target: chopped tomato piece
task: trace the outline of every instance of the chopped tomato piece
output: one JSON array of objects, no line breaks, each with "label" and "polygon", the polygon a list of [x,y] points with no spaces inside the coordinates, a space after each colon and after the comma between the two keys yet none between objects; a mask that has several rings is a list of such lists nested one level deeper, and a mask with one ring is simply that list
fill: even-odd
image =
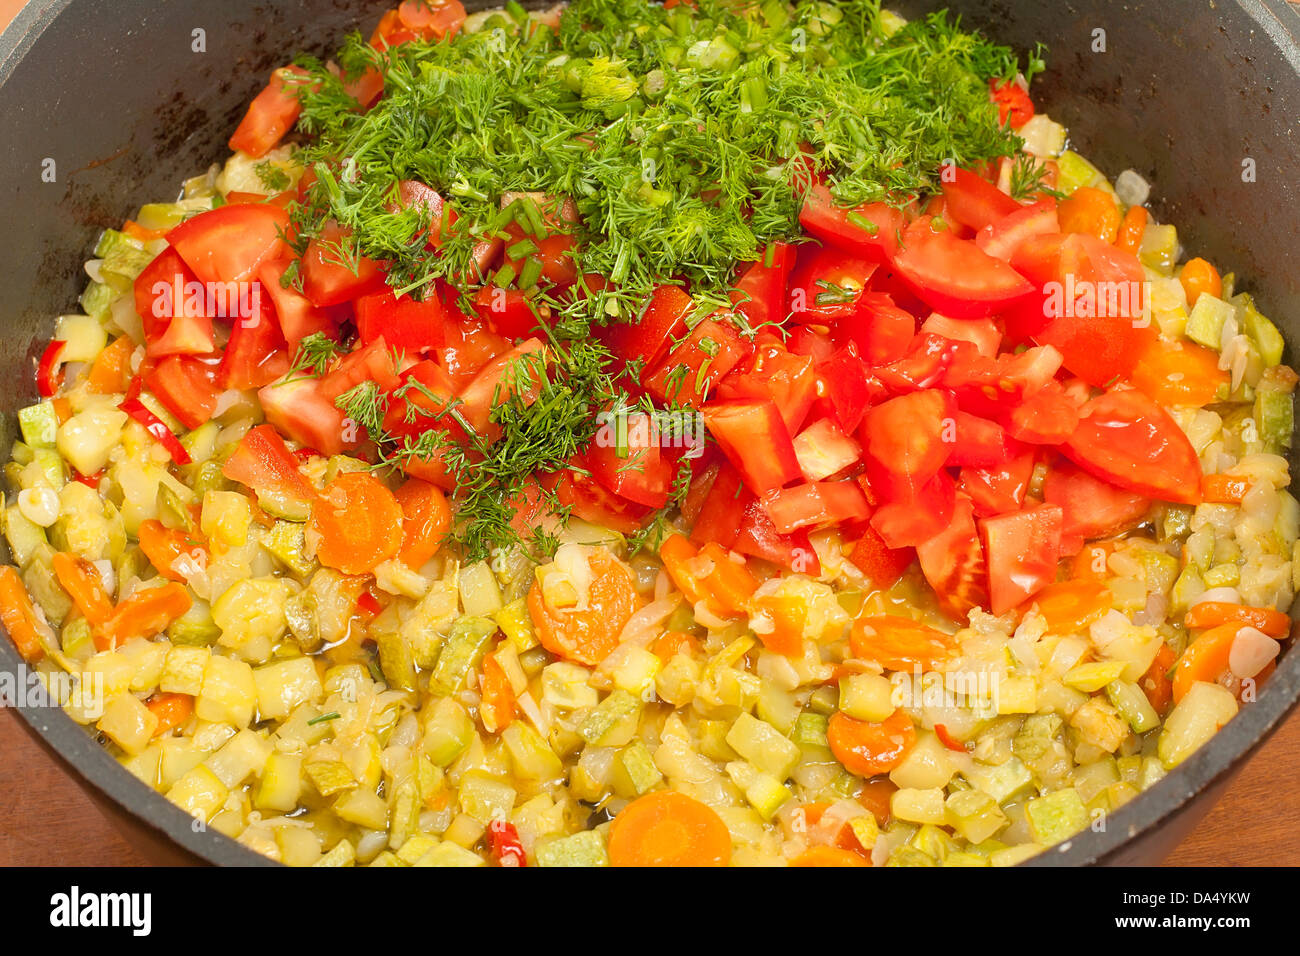
[{"label": "chopped tomato piece", "polygon": [[1168,412],[1140,392],[1131,390],[1111,390],[1089,401],[1084,407],[1079,425],[1061,451],[1086,471],[1121,488],[1160,500],[1195,505],[1201,500],[1201,469],[1199,459],[1189,440]]},{"label": "chopped tomato piece", "polygon": [[651,367],[659,357],[666,352],[670,342],[682,337],[686,332],[686,319],[694,310],[694,300],[680,286],[664,285],[657,288],[648,300],[637,321],[632,323],[617,323],[595,330],[595,334],[604,342],[614,356],[613,371],[621,371],[629,362],[640,361],[642,369]]},{"label": "chopped tomato piece", "polygon": [[319,308],[294,288],[282,284],[283,276],[291,261],[287,258],[265,263],[259,269],[258,276],[263,292],[270,297],[278,326],[288,349],[295,350],[299,342],[309,335],[319,332],[334,340],[339,338],[339,319],[329,311]]},{"label": "chopped tomato piece", "polygon": [[990,84],[990,98],[998,106],[1000,122],[1017,130],[1035,116],[1034,106],[1026,90],[1014,81],[991,79]]},{"label": "chopped tomato piece", "polygon": [[871,524],[890,548],[914,547],[929,539],[947,527],[951,519],[956,498],[954,482],[946,471],[940,470],[914,497],[888,501],[880,506],[871,517]]},{"label": "chopped tomato piece", "polygon": [[987,567],[971,501],[963,495],[957,495],[951,521],[940,533],[918,544],[916,551],[921,570],[934,592],[942,610],[956,621],[965,623],[970,610],[988,605]]},{"label": "chopped tomato piece", "polygon": [[302,79],[308,75],[306,70],[296,66],[288,66],[273,71],[269,84],[252,100],[246,114],[227,144],[232,151],[241,151],[254,158],[259,158],[275,146],[297,121],[302,109],[298,91],[304,85]]},{"label": "chopped tomato piece", "polygon": [[517,394],[526,405],[535,401],[545,377],[545,351],[541,341],[534,338],[525,341],[510,351],[486,364],[468,385],[461,390],[459,412],[475,431],[491,440],[499,436],[501,427],[491,420],[491,413],[494,408]]},{"label": "chopped tomato piece", "polygon": [[166,234],[168,242],[200,281],[206,283],[246,282],[255,278],[261,264],[290,254],[284,238],[290,229],[290,219],[285,209],[269,204],[233,204],[219,207],[185,220]]},{"label": "chopped tomato piece", "polygon": [[1006,263],[983,252],[973,241],[960,239],[947,230],[932,228],[932,221],[923,217],[908,227],[903,237],[903,243],[893,257],[892,263],[895,271],[922,300],[933,309],[954,318],[979,318],[1003,311],[1032,294],[1033,286]]},{"label": "chopped tomato piece", "polygon": [[951,397],[940,390],[925,390],[893,398],[868,411],[862,431],[872,485],[888,498],[910,498],[935,476],[948,460],[952,445],[944,436],[954,418],[955,410]]},{"label": "chopped tomato piece", "polygon": [[734,309],[745,316],[751,327],[757,328],[769,323],[782,322],[786,317],[786,288],[795,260],[795,247],[788,243],[772,242],[765,251],[763,259],[745,266],[736,281],[731,297]]},{"label": "chopped tomato piece", "polygon": [[809,357],[789,352],[783,345],[769,342],[758,346],[749,362],[737,368],[719,383],[718,396],[722,400],[756,399],[770,398],[781,412],[789,434],[795,434],[802,425],[817,398],[817,380],[813,360]]},{"label": "chopped tomato piece", "polygon": [[733,548],[737,552],[762,559],[796,572],[815,576],[820,573],[820,562],[805,531],[801,529],[789,534],[779,533],[759,501],[752,498],[741,513],[739,529]]},{"label": "chopped tomato piece", "polygon": [[355,305],[356,326],[362,343],[367,344],[382,336],[391,347],[421,353],[441,347],[443,343],[443,307],[436,293],[429,292],[423,300],[416,300],[408,296],[397,297],[387,288],[357,298]]},{"label": "chopped tomato piece", "polygon": [[216,366],[191,357],[173,355],[162,359],[143,373],[144,386],[151,392],[189,429],[197,428],[212,417],[220,392],[216,384]]},{"label": "chopped tomato piece", "polygon": [[887,589],[900,579],[915,557],[913,548],[890,549],[880,536],[870,525],[865,524],[862,533],[849,552],[848,558],[876,588]]},{"label": "chopped tomato piece", "polygon": [[661,447],[658,427],[650,415],[636,411],[618,418],[609,426],[611,430],[620,429],[626,433],[607,436],[614,440],[606,441],[604,432],[598,432],[597,437],[579,457],[578,462],[588,468],[596,480],[607,489],[625,498],[652,508],[662,508],[667,502],[673,479],[673,464]]},{"label": "chopped tomato piece", "polygon": [[1036,463],[1037,454],[1032,448],[1018,454],[1004,464],[985,467],[965,467],[961,469],[958,488],[972,499],[976,515],[983,517],[1019,509],[1024,502]]},{"label": "chopped tomato piece", "polygon": [[975,173],[951,164],[946,164],[942,167],[940,179],[946,215],[956,222],[978,231],[999,221],[1020,208],[1017,202],[992,184]]},{"label": "chopped tomato piece", "polygon": [[1019,605],[1055,580],[1057,567],[1061,555],[1062,509],[1054,505],[1045,505],[1037,508],[981,519],[980,526],[988,564],[990,611],[999,616]]},{"label": "chopped tomato piece", "polygon": [[859,461],[862,450],[858,442],[844,432],[832,418],[823,418],[803,430],[793,440],[796,458],[804,478],[810,481],[821,481]]},{"label": "chopped tomato piece", "polygon": [[1033,236],[1060,233],[1056,200],[1049,198],[1011,211],[1000,219],[981,228],[975,239],[976,245],[989,255],[1004,261],[1010,261],[1016,249],[1027,239]]},{"label": "chopped tomato piece", "polygon": [[741,475],[730,463],[725,461],[720,464],[701,504],[690,533],[690,540],[699,546],[713,541],[729,549],[734,545],[740,530],[743,510],[746,503]]},{"label": "chopped tomato piece", "polygon": [[744,357],[746,350],[745,344],[731,324],[705,319],[694,327],[685,341],[674,349],[645,379],[644,386],[653,396],[665,404],[698,407],[706,400],[717,385]]},{"label": "chopped tomato piece", "polygon": [[260,495],[268,493],[281,500],[310,501],[315,495],[315,490],[299,470],[297,461],[273,426],[268,423],[251,428],[241,440],[235,451],[222,467],[222,474],[228,479],[239,482],[251,488]]},{"label": "chopped tomato piece", "polygon": [[779,533],[788,534],[800,528],[818,528],[831,526],[847,521],[858,521],[867,517],[870,511],[866,498],[857,484],[851,481],[809,482],[772,492],[759,498]]},{"label": "chopped tomato piece", "polygon": [[384,275],[376,261],[360,254],[356,249],[349,231],[332,221],[322,227],[318,236],[309,241],[300,264],[304,295],[317,307],[327,307],[341,304],[378,289],[384,282]]},{"label": "chopped tomato piece", "polygon": [[842,249],[872,256],[882,261],[891,255],[896,247],[898,232],[903,224],[903,212],[884,203],[871,203],[849,209],[837,203],[826,185],[816,182],[806,196],[800,215],[800,222],[807,232]]},{"label": "chopped tomato piece", "polygon": [[791,439],[778,409],[770,399],[712,403],[702,408],[705,424],[729,459],[741,473],[747,486],[758,495],[777,490],[800,477],[799,466]]},{"label": "chopped tomato piece", "polygon": [[1063,511],[1062,550],[1067,555],[1078,553],[1085,541],[1115,535],[1138,524],[1149,510],[1151,502],[1148,497],[1117,487],[1067,463],[1062,463],[1049,472],[1043,487],[1043,498],[1047,503],[1059,506]]},{"label": "chopped tomato piece", "polygon": [[197,355],[212,353],[215,348],[212,318],[208,314],[205,298],[201,293],[203,288],[195,275],[176,251],[170,247],[165,249],[148,264],[134,282],[133,289],[136,310],[141,319],[147,355],[154,357],[177,354]]}]

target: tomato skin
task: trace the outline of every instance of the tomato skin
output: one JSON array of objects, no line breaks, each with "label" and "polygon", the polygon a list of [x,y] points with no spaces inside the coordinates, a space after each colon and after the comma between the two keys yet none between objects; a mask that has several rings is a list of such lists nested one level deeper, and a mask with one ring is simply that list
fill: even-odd
[{"label": "tomato skin", "polygon": [[408,296],[395,297],[391,289],[384,288],[376,292],[361,296],[355,302],[356,326],[362,343],[367,344],[382,336],[392,347],[422,354],[442,346],[444,341],[442,304],[435,292],[429,292],[423,300],[418,301]]},{"label": "tomato skin", "polygon": [[384,282],[384,276],[377,262],[362,255],[357,255],[355,272],[339,261],[339,244],[347,242],[351,232],[331,221],[321,228],[319,236],[310,240],[300,262],[304,295],[317,307],[327,307],[341,304],[378,289]]},{"label": "tomato skin", "polygon": [[212,319],[199,302],[193,301],[187,291],[199,280],[176,251],[170,247],[165,249],[148,264],[132,284],[136,311],[141,319],[148,357],[207,354],[216,350]]},{"label": "tomato skin", "polygon": [[1033,293],[1033,287],[1026,279],[1005,263],[983,252],[973,241],[959,239],[947,230],[934,231],[931,221],[923,217],[908,227],[903,237],[903,243],[893,257],[892,264],[895,271],[922,301],[937,311],[954,318],[982,318],[1004,311]]},{"label": "tomato skin", "polygon": [[391,398],[383,423],[384,431],[398,437],[414,437],[429,429],[438,428],[463,436],[454,419],[439,414],[455,396],[455,388],[449,376],[435,361],[426,358],[400,373],[400,385],[390,394]]},{"label": "tomato skin", "polygon": [[[673,467],[670,458],[664,454],[659,443],[657,429],[651,426],[648,415],[634,413],[627,425],[625,454],[620,456],[618,447],[614,444],[603,444],[598,440],[593,440],[584,452],[578,456],[577,462],[589,469],[594,479],[608,490],[626,499],[651,508],[662,508],[667,502],[673,479]],[[640,414],[640,422],[634,418]]]},{"label": "tomato skin", "polygon": [[998,106],[1000,122],[1014,129],[1019,129],[1035,115],[1034,105],[1027,92],[1015,82],[994,79],[990,81],[990,99]]},{"label": "tomato skin", "polygon": [[526,291],[484,286],[474,296],[474,309],[480,316],[489,317],[496,332],[506,338],[515,339],[531,336],[543,328],[543,322],[530,304],[531,298]]},{"label": "tomato skin", "polygon": [[648,368],[666,351],[670,342],[686,334],[686,318],[694,309],[694,299],[679,286],[663,285],[654,290],[636,322],[611,324],[593,331],[613,353],[614,361],[611,365],[613,371],[620,372],[631,362],[640,360],[643,368]]},{"label": "tomato skin", "polygon": [[771,265],[767,265],[763,259],[743,267],[736,281],[731,297],[734,309],[746,317],[751,327],[758,327],[771,322],[779,322],[785,319],[786,287],[796,258],[796,248],[789,243],[772,242],[764,258],[771,258]]},{"label": "tomato skin", "polygon": [[[863,254],[883,261],[891,256],[897,246],[897,235],[903,224],[903,212],[884,203],[865,204],[853,210],[837,205],[828,187],[821,183],[815,183],[807,195],[800,213],[800,222],[806,231],[823,240],[847,251]],[[864,229],[850,221],[850,213],[874,224],[876,228],[874,233]]]},{"label": "tomato skin", "polygon": [[1062,510],[1054,505],[1045,505],[1035,508],[982,519],[979,524],[988,566],[990,611],[995,615],[1000,615],[1014,608],[1054,581],[1061,554]]},{"label": "tomato skin", "polygon": [[706,426],[728,458],[743,476],[746,485],[757,495],[775,491],[801,476],[792,441],[779,411],[770,399],[710,403],[701,408]]},{"label": "tomato skin", "polygon": [[966,353],[974,353],[974,346],[967,342],[953,339],[927,332],[921,332],[915,336],[905,355],[897,361],[873,370],[873,374],[885,391],[895,394],[904,394],[933,387],[943,382],[947,369]]},{"label": "tomato skin", "polygon": [[291,261],[287,258],[265,263],[259,268],[258,276],[263,292],[270,297],[281,333],[289,349],[293,350],[301,340],[309,335],[319,332],[337,341],[339,334],[339,319],[327,310],[319,309],[294,288],[282,286],[282,278]]},{"label": "tomato skin", "polygon": [[389,208],[394,210],[415,209],[428,218],[430,223],[426,236],[426,248],[435,249],[441,246],[444,234],[455,222],[457,217],[453,209],[435,189],[418,180],[401,180],[398,184],[398,198]]},{"label": "tomato skin", "polygon": [[696,325],[685,341],[679,345],[653,369],[643,383],[646,390],[663,404],[699,408],[718,384],[746,355],[746,345],[730,323],[705,319]]},{"label": "tomato skin", "polygon": [[845,433],[855,432],[873,399],[880,394],[880,388],[872,376],[871,371],[859,356],[854,345],[849,343],[815,365],[819,394],[824,400],[825,412],[830,415]]},{"label": "tomato skin", "polygon": [[297,121],[302,109],[296,90],[303,85],[292,78],[308,76],[307,71],[297,66],[287,66],[274,71],[268,84],[251,102],[245,115],[227,143],[231,151],[241,151],[254,158],[259,158],[275,146]]},{"label": "tomato skin", "polygon": [[1063,511],[1062,548],[1066,555],[1078,554],[1085,541],[1115,535],[1138,524],[1148,511],[1151,503],[1149,498],[1113,486],[1064,461],[1049,472],[1043,487],[1044,502],[1059,506]]},{"label": "tomato skin", "polygon": [[1017,211],[1020,207],[1016,201],[974,172],[946,163],[941,172],[941,188],[945,203],[945,214],[956,222],[978,231]]},{"label": "tomato skin", "polygon": [[230,389],[245,389],[260,388],[278,379],[288,371],[291,363],[284,340],[274,319],[270,303],[262,303],[260,313],[250,319],[237,319],[232,327],[231,334],[221,360],[219,378],[224,387]]},{"label": "tomato skin", "polygon": [[941,470],[911,498],[888,501],[877,508],[871,517],[871,524],[888,547],[895,549],[917,546],[943,531],[950,523],[956,499],[955,484],[946,471]]},{"label": "tomato skin", "polygon": [[383,392],[387,392],[397,387],[399,382],[391,351],[382,336],[336,360],[334,364],[316,383],[322,395],[331,402],[349,390],[367,380],[373,380]]},{"label": "tomato skin", "polygon": [[863,359],[871,366],[887,365],[904,357],[916,334],[916,320],[913,315],[895,304],[891,296],[884,293],[863,292],[857,299],[855,311],[840,322],[835,330],[838,339],[852,341]]},{"label": "tomato skin", "polygon": [[710,482],[693,523],[689,537],[694,544],[702,546],[713,542],[730,549],[735,543],[740,530],[743,510],[747,502],[741,475],[727,460],[718,465],[716,473]]},{"label": "tomato skin", "polygon": [[817,382],[813,359],[792,353],[779,343],[764,343],[757,347],[748,363],[735,369],[720,382],[717,392],[720,399],[726,400],[771,398],[781,412],[788,431],[792,436],[801,427],[816,400]]},{"label": "tomato skin", "polygon": [[1202,474],[1199,459],[1186,436],[1166,410],[1135,389],[1114,389],[1091,399],[1083,408],[1079,425],[1061,450],[1064,454],[1085,471],[1120,488],[1160,500],[1192,505],[1200,503]]},{"label": "tomato skin", "polygon": [[322,395],[317,382],[307,379],[273,382],[259,389],[258,398],[270,426],[294,440],[327,456],[343,453],[352,443],[345,442],[345,414],[333,404],[333,400]]},{"label": "tomato skin", "polygon": [[1055,199],[1049,198],[1026,206],[1019,207],[1001,218],[982,227],[975,238],[976,245],[989,255],[1004,261],[1010,261],[1015,250],[1027,239],[1033,236],[1060,233],[1060,227],[1057,215],[1057,203]]},{"label": "tomato skin", "polygon": [[167,233],[167,241],[202,283],[244,282],[253,279],[262,263],[289,255],[289,249],[282,237],[290,231],[290,218],[285,210],[271,203],[225,205],[200,214],[182,222]]},{"label": "tomato skin", "polygon": [[1024,503],[1036,462],[1037,454],[1031,447],[1017,455],[1004,464],[986,467],[965,467],[960,470],[959,490],[971,498],[977,516],[985,517],[1019,509]]},{"label": "tomato skin", "polygon": [[1021,446],[1007,435],[1007,431],[995,422],[958,410],[953,415],[955,437],[946,463],[952,466],[986,468],[1002,465],[1013,458]]},{"label": "tomato skin", "polygon": [[948,393],[937,390],[924,390],[893,398],[871,409],[865,419],[862,434],[869,474],[873,489],[893,500],[911,498],[938,473],[948,460],[953,443],[945,440],[945,431],[955,414],[955,407]]},{"label": "tomato skin", "polygon": [[996,357],[1003,336],[993,319],[953,319],[936,312],[931,314],[922,324],[919,331],[924,334],[938,335],[953,341],[970,343],[979,355],[989,358]]},{"label": "tomato skin", "polygon": [[1079,417],[1079,406],[1069,394],[1056,382],[1051,382],[1010,411],[1009,432],[1016,439],[1027,443],[1056,445],[1068,439],[1077,426]]},{"label": "tomato skin", "polygon": [[891,587],[897,582],[916,557],[916,551],[911,548],[892,549],[888,547],[878,533],[868,524],[863,525],[861,536],[854,542],[848,558],[874,586],[884,589]]},{"label": "tomato skin", "polygon": [[949,525],[939,533],[917,545],[916,552],[922,573],[933,590],[942,610],[956,621],[965,622],[971,609],[988,605],[987,566],[972,503],[965,495],[958,494]]},{"label": "tomato skin", "polygon": [[741,515],[738,533],[732,549],[742,554],[763,559],[795,572],[815,576],[820,574],[820,563],[806,532],[800,529],[788,534],[782,534],[777,530],[759,501],[751,496]]},{"label": "tomato skin", "polygon": [[189,429],[197,428],[212,417],[220,392],[216,384],[216,365],[187,356],[174,355],[163,358],[142,372],[144,386]]},{"label": "tomato skin", "polygon": [[778,533],[789,534],[801,528],[823,528],[849,521],[860,521],[869,515],[870,509],[862,490],[852,481],[810,482],[797,485],[762,496],[760,500]]},{"label": "tomato skin", "polygon": [[315,497],[314,489],[298,469],[298,463],[272,424],[263,424],[251,428],[241,440],[235,451],[222,467],[222,474],[228,479],[242,483],[259,492],[270,491],[288,499],[310,500]]},{"label": "tomato skin", "polygon": [[491,421],[491,410],[512,395],[520,395],[525,404],[532,404],[540,390],[540,381],[545,375],[545,355],[543,343],[539,339],[531,338],[485,365],[471,381],[461,389],[459,412],[474,430],[492,442],[500,436],[500,425]]}]

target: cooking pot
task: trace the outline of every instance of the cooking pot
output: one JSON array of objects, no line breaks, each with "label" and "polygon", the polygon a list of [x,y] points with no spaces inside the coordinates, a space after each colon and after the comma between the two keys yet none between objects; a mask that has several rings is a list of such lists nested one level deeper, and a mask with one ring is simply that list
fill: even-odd
[{"label": "cooking pot", "polygon": [[[329,55],[349,29],[370,29],[385,5],[372,0],[32,0],[0,38],[0,192],[7,204],[6,281],[0,284],[0,379],[11,384],[0,399],[0,453],[6,457],[15,432],[15,410],[35,400],[33,369],[59,313],[71,310],[87,280],[81,266],[100,229],[117,225],[143,202],[175,196],[179,182],[225,156],[225,140],[271,70],[299,50]],[[948,4],[905,0],[892,6],[909,18],[946,5],[992,38],[1025,52],[1041,41],[1048,46],[1047,71],[1034,85],[1035,101],[1070,129],[1073,144],[1111,176],[1131,167],[1153,183],[1154,214],[1175,224],[1186,247],[1234,271],[1291,342],[1300,340],[1300,274],[1292,258],[1300,243],[1300,153],[1300,14],[1280,0],[1119,4],[1102,0],[952,0]],[[1172,774],[1109,818],[1104,832],[1087,831],[1028,864],[1157,863],[1221,795],[1233,773],[1281,722],[1300,696],[1300,653],[1291,650],[1253,703]],[[127,773],[92,737],[57,708],[23,708],[19,715],[40,744],[71,767],[80,782],[159,859],[264,865],[267,860],[195,821]],[[9,641],[0,639],[0,670],[18,674],[21,662]],[[466,0],[471,11],[497,3]]]}]

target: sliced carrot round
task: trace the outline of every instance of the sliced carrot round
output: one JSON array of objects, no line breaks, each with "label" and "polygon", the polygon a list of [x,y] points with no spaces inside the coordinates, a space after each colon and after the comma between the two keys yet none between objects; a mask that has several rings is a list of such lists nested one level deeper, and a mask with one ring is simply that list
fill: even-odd
[{"label": "sliced carrot round", "polygon": [[913,620],[899,616],[884,615],[859,619],[853,623],[850,640],[853,655],[861,660],[875,662],[887,670],[897,671],[930,670],[952,657],[954,650],[951,638],[942,632]]},{"label": "sliced carrot round", "polygon": [[1173,701],[1179,702],[1195,682],[1216,682],[1228,669],[1231,648],[1242,623],[1232,622],[1205,631],[1189,644],[1177,661],[1172,680]]},{"label": "sliced carrot round", "polygon": [[865,778],[888,772],[900,763],[915,743],[916,733],[911,717],[901,710],[897,710],[883,722],[867,722],[852,718],[841,712],[832,715],[828,724],[827,737],[833,756],[851,773]]},{"label": "sliced carrot round", "polygon": [[680,792],[665,790],[650,793],[633,801],[617,815],[611,824],[608,851],[611,865],[621,867],[720,867],[729,864],[732,847],[731,836],[722,819],[708,806]]},{"label": "sliced carrot round", "polygon": [[831,846],[817,846],[808,849],[790,861],[788,866],[795,867],[867,867],[871,865],[869,861],[856,852]]},{"label": "sliced carrot round", "polygon": [[540,583],[534,583],[528,594],[528,607],[539,641],[549,651],[568,660],[591,666],[597,665],[616,648],[621,631],[639,605],[632,574],[625,566],[603,549],[592,549],[588,559],[592,574],[586,607],[553,609],[546,601]]},{"label": "sliced carrot round", "polygon": [[1215,400],[1221,386],[1230,382],[1229,374],[1218,366],[1219,357],[1216,352],[1191,342],[1169,342],[1155,338],[1143,352],[1129,378],[1137,388],[1161,404],[1203,406]]},{"label": "sliced carrot round", "polygon": [[88,560],[70,552],[57,552],[52,559],[52,567],[59,582],[87,621],[93,625],[99,625],[106,621],[113,612],[113,604],[103,585],[103,581],[99,572]]},{"label": "sliced carrot round", "polygon": [[1217,298],[1223,293],[1222,281],[1217,269],[1205,259],[1197,257],[1190,260],[1184,265],[1178,276],[1180,282],[1183,286],[1189,306],[1193,306],[1201,294],[1205,293]]},{"label": "sliced carrot round", "polygon": [[1058,219],[1062,233],[1088,233],[1108,243],[1115,243],[1121,222],[1121,215],[1115,200],[1105,191],[1091,187],[1080,187],[1067,199],[1061,202],[1058,208]]},{"label": "sliced carrot round", "polygon": [[394,495],[377,479],[364,471],[341,474],[327,486],[312,506],[309,526],[319,537],[317,557],[321,564],[348,574],[358,575],[370,572],[379,564],[395,556],[403,541],[403,513]]},{"label": "sliced carrot round", "polygon": [[395,496],[403,514],[401,547],[399,553],[399,559],[411,569],[418,569],[437,553],[451,525],[451,508],[444,493],[433,484],[418,478],[410,478],[397,489]]},{"label": "sliced carrot round", "polygon": [[145,705],[159,720],[153,736],[160,736],[180,727],[188,720],[193,711],[195,698],[189,694],[161,692],[151,696]]}]

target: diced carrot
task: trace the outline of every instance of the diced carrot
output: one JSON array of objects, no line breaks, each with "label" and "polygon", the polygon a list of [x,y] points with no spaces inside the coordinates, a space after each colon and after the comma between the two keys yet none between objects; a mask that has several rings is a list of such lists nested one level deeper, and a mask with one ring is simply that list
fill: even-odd
[{"label": "diced carrot", "polygon": [[838,711],[829,719],[827,735],[832,754],[849,773],[865,778],[889,772],[900,763],[916,741],[915,727],[910,716],[900,709],[881,722],[870,722],[858,720]]},{"label": "diced carrot", "polygon": [[150,638],[161,632],[174,620],[190,609],[192,600],[186,587],[177,583],[169,583],[161,586],[141,588],[117,605],[112,614],[102,625],[91,630],[96,649],[107,650],[119,645],[134,637]]},{"label": "diced carrot", "polygon": [[608,852],[611,865],[621,867],[725,867],[730,861],[732,845],[730,833],[722,820],[710,807],[680,792],[668,790],[660,790],[642,796],[627,805],[613,820],[609,834]]},{"label": "diced carrot", "polygon": [[397,555],[403,540],[403,513],[398,501],[382,482],[365,472],[351,472],[340,475],[330,482],[312,504],[309,527],[320,536],[316,556],[322,565],[353,575],[370,573],[376,566]]},{"label": "diced carrot", "polygon": [[1112,603],[1112,596],[1109,588],[1094,579],[1076,579],[1049,584],[1026,603],[1035,606],[1046,621],[1048,634],[1070,634],[1080,632],[1102,616]]},{"label": "diced carrot", "polygon": [[186,579],[177,568],[177,562],[184,557],[191,557],[202,550],[202,545],[180,529],[169,529],[156,519],[147,519],[141,523],[138,532],[138,540],[141,549],[157,571],[170,580],[184,583]]},{"label": "diced carrot", "polygon": [[884,615],[859,619],[852,624],[850,643],[854,656],[862,660],[876,663],[885,669],[893,671],[932,670],[953,655],[952,639],[942,632],[911,619],[899,616]]},{"label": "diced carrot", "polygon": [[691,605],[701,602],[706,596],[702,584],[687,566],[699,555],[697,549],[684,535],[672,534],[665,538],[659,549],[659,555],[669,576],[677,588]]},{"label": "diced carrot", "polygon": [[395,496],[403,514],[402,529],[402,542],[398,557],[409,568],[418,569],[436,555],[451,526],[451,509],[446,497],[440,489],[428,482],[418,478],[410,478],[397,489]]},{"label": "diced carrot", "polygon": [[479,715],[486,730],[490,733],[498,733],[506,728],[515,718],[515,696],[508,677],[501,665],[494,656],[488,655],[483,661],[481,677],[479,687],[481,700],[479,710]]},{"label": "diced carrot", "polygon": [[1139,685],[1153,708],[1160,716],[1164,716],[1172,700],[1173,688],[1169,674],[1175,663],[1175,657],[1171,648],[1163,643],[1147,672],[1139,680]]},{"label": "diced carrot", "polygon": [[808,613],[807,603],[801,596],[784,592],[779,592],[755,598],[753,608],[772,621],[772,629],[768,631],[757,631],[758,636],[768,650],[786,657],[800,657],[803,653],[804,628]]},{"label": "diced carrot", "polygon": [[153,736],[161,736],[184,725],[193,712],[195,698],[188,694],[159,692],[153,695],[146,703],[147,709],[158,717],[158,724]]},{"label": "diced carrot", "polygon": [[728,550],[711,541],[698,550],[684,535],[674,534],[665,539],[660,548],[660,556],[670,577],[692,605],[703,601],[710,612],[723,617],[741,617],[748,612],[750,599],[757,588],[757,584],[744,561],[735,561]]},{"label": "diced carrot", "polygon": [[1218,367],[1218,355],[1213,351],[1191,342],[1168,342],[1155,338],[1141,355],[1130,377],[1134,386],[1161,404],[1203,406],[1215,400],[1221,386],[1229,382],[1229,374]]},{"label": "diced carrot", "polygon": [[698,643],[692,635],[681,631],[667,631],[651,644],[651,651],[665,664],[678,654],[694,655],[698,648]]},{"label": "diced carrot", "polygon": [[100,351],[91,364],[87,377],[87,386],[90,391],[101,394],[112,394],[125,393],[131,376],[130,359],[135,347],[129,336],[120,336]]},{"label": "diced carrot", "polygon": [[66,552],[59,552],[52,557],[52,566],[56,577],[63,588],[69,595],[78,609],[91,625],[100,625],[113,613],[113,603],[106,591],[100,574],[93,564],[78,555]]},{"label": "diced carrot", "polygon": [[67,422],[72,416],[72,406],[70,401],[66,397],[61,396],[51,399],[51,405],[54,411],[57,423],[61,425]]},{"label": "diced carrot", "polygon": [[1086,543],[1074,559],[1071,566],[1071,578],[1078,580],[1104,581],[1109,575],[1107,568],[1108,557],[1114,550],[1114,542],[1104,541]]},{"label": "diced carrot", "polygon": [[1121,221],[1121,215],[1114,199],[1108,192],[1092,187],[1080,187],[1058,206],[1058,219],[1062,233],[1086,233],[1096,236],[1105,242],[1113,244],[1116,240]]},{"label": "diced carrot", "polygon": [[1172,682],[1173,702],[1179,702],[1195,682],[1216,682],[1227,671],[1230,651],[1237,634],[1243,625],[1235,621],[1205,631],[1190,643],[1176,662]]},{"label": "diced carrot", "polygon": [[0,620],[22,658],[29,663],[40,660],[45,654],[44,645],[55,641],[52,629],[37,614],[35,608],[18,572],[11,565],[0,566]]},{"label": "diced carrot", "polygon": [[130,238],[145,242],[164,237],[167,230],[159,229],[150,229],[142,226],[134,220],[126,220],[121,231]]},{"label": "diced carrot", "polygon": [[594,549],[588,558],[592,574],[586,608],[553,608],[546,602],[540,582],[534,582],[527,597],[529,612],[539,639],[546,649],[568,660],[591,666],[597,665],[617,646],[620,633],[639,605],[631,572],[604,549]]},{"label": "diced carrot", "polygon": [[855,799],[865,807],[870,810],[880,826],[886,826],[891,816],[891,796],[899,788],[885,776],[881,778],[864,782],[855,794]]},{"label": "diced carrot", "polygon": [[1204,601],[1193,606],[1186,614],[1185,623],[1188,628],[1205,629],[1231,623],[1251,626],[1274,638],[1282,638],[1290,632],[1291,620],[1288,615],[1273,608],[1253,607],[1228,602]]},{"label": "diced carrot", "polygon": [[788,862],[789,867],[867,867],[872,864],[862,855],[853,851],[830,846],[813,846]]},{"label": "diced carrot", "polygon": [[1221,474],[1211,474],[1202,476],[1202,496],[1204,501],[1208,503],[1231,504],[1240,504],[1249,490],[1250,483],[1248,478]]},{"label": "diced carrot", "polygon": [[1125,214],[1118,231],[1115,243],[1117,247],[1126,250],[1134,255],[1138,254],[1148,220],[1147,210],[1140,206],[1134,206],[1129,208]]},{"label": "diced carrot", "polygon": [[1216,268],[1204,259],[1197,257],[1185,263],[1179,274],[1179,279],[1184,289],[1189,305],[1194,306],[1200,295],[1205,293],[1217,298],[1222,295],[1222,280]]}]

